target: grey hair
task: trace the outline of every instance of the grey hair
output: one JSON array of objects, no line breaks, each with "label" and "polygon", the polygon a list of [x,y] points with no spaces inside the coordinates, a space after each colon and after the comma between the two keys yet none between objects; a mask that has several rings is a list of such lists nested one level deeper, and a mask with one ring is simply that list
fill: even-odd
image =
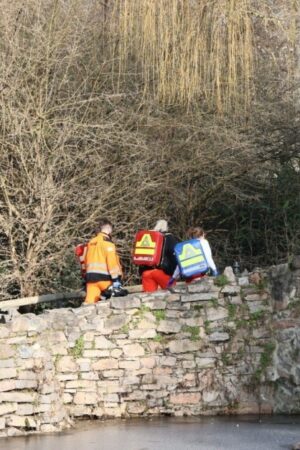
[{"label": "grey hair", "polygon": [[168,230],[168,222],[165,220],[162,219],[157,221],[155,227],[154,226],[154,231],[165,232],[169,231]]}]

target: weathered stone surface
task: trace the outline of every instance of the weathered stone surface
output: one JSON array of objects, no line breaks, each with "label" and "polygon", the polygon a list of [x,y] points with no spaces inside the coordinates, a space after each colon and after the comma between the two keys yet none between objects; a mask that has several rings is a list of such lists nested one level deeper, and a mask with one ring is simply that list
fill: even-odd
[{"label": "weathered stone surface", "polygon": [[136,330],[130,330],[129,333],[129,338],[132,339],[153,339],[156,335],[157,334],[155,329],[138,329]]},{"label": "weathered stone surface", "polygon": [[202,348],[202,343],[200,342],[194,342],[187,339],[182,339],[184,340],[177,340],[171,341],[168,345],[169,351],[172,353],[178,353],[193,352],[198,350]]},{"label": "weathered stone surface", "polygon": [[143,347],[139,344],[128,344],[123,347],[124,355],[128,357],[130,357],[143,356],[145,353],[145,351]]},{"label": "weathered stone surface", "polygon": [[199,403],[201,398],[201,394],[199,393],[177,393],[179,394],[174,394],[170,396],[170,403],[177,404],[177,405],[188,404],[197,404]]},{"label": "weathered stone surface", "polygon": [[12,391],[13,390],[16,388],[16,380],[2,380],[4,381],[0,381],[0,392]]},{"label": "weathered stone surface", "polygon": [[229,334],[225,332],[215,332],[210,335],[209,336],[209,341],[212,342],[218,342],[225,341],[229,340]]},{"label": "weathered stone surface", "polygon": [[95,348],[98,349],[110,349],[115,348],[115,344],[114,344],[109,340],[103,336],[102,336],[95,338]]},{"label": "weathered stone surface", "polygon": [[223,320],[227,318],[228,316],[228,310],[227,310],[224,308],[208,308],[206,312],[207,320],[212,321]]},{"label": "weathered stone surface", "polygon": [[17,404],[9,403],[1,403],[0,406],[0,416],[1,416],[13,413],[15,412],[17,408]]},{"label": "weathered stone surface", "polygon": [[8,425],[12,427],[25,428],[33,428],[33,429],[37,428],[37,424],[35,420],[31,417],[29,416],[24,416],[10,415],[8,419],[7,420]]},{"label": "weathered stone surface", "polygon": [[128,323],[130,321],[130,317],[129,317],[125,314],[122,314],[118,315],[112,316],[106,319],[104,323],[104,327],[103,334],[107,335],[116,330],[118,330]]},{"label": "weathered stone surface", "polygon": [[4,368],[0,369],[0,380],[4,379],[15,378],[17,375],[17,370],[14,368]]},{"label": "weathered stone surface", "polygon": [[118,369],[118,360],[117,360],[114,358],[109,358],[105,359],[101,359],[96,362],[92,364],[92,369],[97,371],[98,370],[102,371],[103,370],[107,370]]},{"label": "weathered stone surface", "polygon": [[139,308],[141,304],[140,298],[132,296],[127,296],[129,297],[125,297],[117,298],[118,297],[111,298],[110,305],[111,303],[112,308],[126,310],[126,309]]},{"label": "weathered stone surface", "polygon": [[216,299],[216,295],[215,295],[210,292],[206,293],[201,293],[201,292],[199,293],[182,295],[181,297],[181,301],[184,302],[195,302],[208,301],[214,299]]},{"label": "weathered stone surface", "polygon": [[236,282],[236,278],[232,268],[233,267],[229,266],[225,268],[223,273],[226,277],[228,279],[229,283],[234,283]]},{"label": "weathered stone surface", "polygon": [[33,403],[36,401],[37,395],[36,393],[30,392],[2,392],[1,395],[1,401],[5,402],[22,403]]},{"label": "weathered stone surface", "polygon": [[56,366],[58,371],[61,372],[75,372],[78,370],[78,366],[73,358],[74,357],[67,356],[63,356],[63,357],[59,359]]},{"label": "weathered stone surface", "polygon": [[129,370],[135,370],[140,368],[141,364],[139,359],[135,359],[137,360],[127,360],[119,361],[119,368]]},{"label": "weathered stone surface", "polygon": [[0,359],[7,359],[13,357],[15,354],[15,350],[13,346],[2,343],[0,343]]},{"label": "weathered stone surface", "polygon": [[167,333],[177,333],[180,331],[181,327],[180,323],[176,322],[177,321],[165,320],[161,320],[157,328],[158,332],[169,334]]},{"label": "weathered stone surface", "polygon": [[216,360],[215,358],[196,358],[196,364],[198,368],[211,368],[215,366]]},{"label": "weathered stone surface", "polygon": [[96,393],[90,392],[92,393],[86,392],[77,392],[74,397],[74,401],[73,399],[75,405],[92,405],[97,404],[97,395],[94,394]]},{"label": "weathered stone surface", "polygon": [[226,296],[231,295],[231,296],[240,294],[241,288],[242,287],[235,285],[226,285],[221,289],[221,293],[225,295]]},{"label": "weathered stone surface", "polygon": [[243,276],[245,277],[239,277],[238,280],[238,285],[242,287],[245,287],[249,285],[249,280],[248,276]]}]

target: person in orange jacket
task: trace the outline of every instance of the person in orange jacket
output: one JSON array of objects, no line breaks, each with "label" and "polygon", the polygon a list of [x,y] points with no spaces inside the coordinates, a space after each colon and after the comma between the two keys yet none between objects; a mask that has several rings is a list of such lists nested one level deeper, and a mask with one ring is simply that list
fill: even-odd
[{"label": "person in orange jacket", "polygon": [[104,218],[100,220],[99,225],[100,232],[88,242],[85,258],[85,266],[86,272],[85,276],[86,282],[86,296],[84,304],[93,304],[102,299],[108,298],[111,296],[122,296],[127,295],[128,292],[122,288],[122,270],[115,246],[111,239],[111,235],[113,230],[113,225],[108,219]]}]

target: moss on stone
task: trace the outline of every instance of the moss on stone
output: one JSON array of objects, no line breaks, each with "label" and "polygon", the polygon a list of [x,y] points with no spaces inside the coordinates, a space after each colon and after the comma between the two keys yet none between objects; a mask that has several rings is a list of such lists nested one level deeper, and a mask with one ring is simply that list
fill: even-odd
[{"label": "moss on stone", "polygon": [[229,281],[227,277],[225,277],[227,276],[223,274],[221,275],[220,275],[215,278],[214,279],[214,284],[219,287],[223,287],[228,284],[229,284]]},{"label": "moss on stone", "polygon": [[182,331],[185,332],[190,333],[191,337],[191,340],[194,341],[200,339],[200,327],[198,326],[189,326],[185,325],[182,327]]},{"label": "moss on stone", "polygon": [[70,353],[74,358],[78,358],[82,357],[84,349],[84,341],[83,336],[81,336],[75,341],[75,345],[74,347],[70,349]]}]

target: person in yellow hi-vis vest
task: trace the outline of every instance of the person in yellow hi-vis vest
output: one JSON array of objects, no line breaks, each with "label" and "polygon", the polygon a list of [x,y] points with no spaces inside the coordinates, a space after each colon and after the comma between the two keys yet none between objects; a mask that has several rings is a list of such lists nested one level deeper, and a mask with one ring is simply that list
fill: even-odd
[{"label": "person in yellow hi-vis vest", "polygon": [[106,299],[112,296],[124,296],[128,294],[127,290],[122,288],[122,270],[115,246],[111,239],[111,235],[113,230],[113,225],[108,219],[104,218],[99,221],[99,233],[88,242],[85,259],[86,273],[86,296],[84,304],[91,304],[95,303],[101,299]]}]

